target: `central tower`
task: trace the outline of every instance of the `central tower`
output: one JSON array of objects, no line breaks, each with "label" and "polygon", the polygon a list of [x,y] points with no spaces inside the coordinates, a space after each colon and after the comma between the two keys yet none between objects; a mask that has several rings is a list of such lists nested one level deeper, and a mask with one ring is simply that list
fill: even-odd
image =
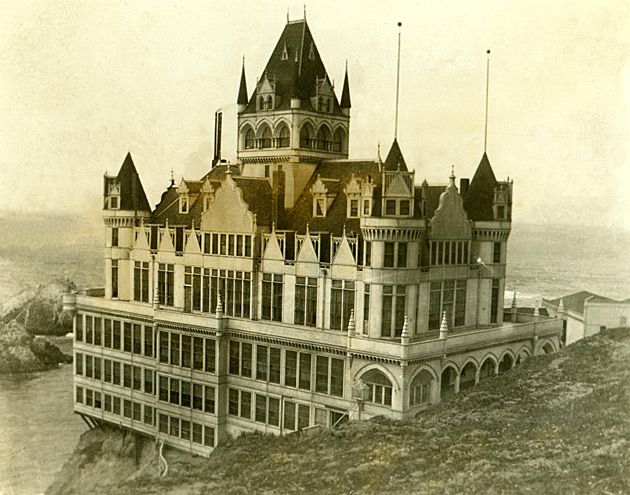
[{"label": "central tower", "polygon": [[340,103],[337,97],[305,19],[304,19],[287,23],[279,40],[252,94],[248,97],[244,66],[238,97],[238,136],[237,157],[243,168],[243,175],[272,178],[275,172],[285,172],[284,204],[286,208],[292,208],[318,163],[324,160],[348,158],[348,150],[350,101],[347,69]]}]

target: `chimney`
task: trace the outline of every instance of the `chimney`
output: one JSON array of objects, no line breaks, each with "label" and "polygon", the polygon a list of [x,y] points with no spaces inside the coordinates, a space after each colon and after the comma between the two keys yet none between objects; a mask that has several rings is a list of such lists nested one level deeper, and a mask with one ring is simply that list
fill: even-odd
[{"label": "chimney", "polygon": [[222,114],[221,110],[220,111],[215,112],[215,116],[214,142],[214,156],[212,162],[212,169],[221,161],[221,152]]},{"label": "chimney", "polygon": [[284,210],[285,180],[285,171],[272,171],[272,202],[271,206],[272,222],[278,227],[283,216]]},{"label": "chimney", "polygon": [[469,188],[470,180],[471,179],[465,178],[461,178],[460,181],[460,190],[459,192],[461,196],[465,196]]}]

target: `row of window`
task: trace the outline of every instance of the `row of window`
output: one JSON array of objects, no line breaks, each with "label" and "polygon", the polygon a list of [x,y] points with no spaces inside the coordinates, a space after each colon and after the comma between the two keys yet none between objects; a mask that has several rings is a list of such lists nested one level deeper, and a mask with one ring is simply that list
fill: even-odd
[{"label": "row of window", "polygon": [[282,349],[275,347],[230,340],[229,345],[229,370],[230,374],[267,382],[340,397],[343,397],[344,373],[344,360],[320,355],[314,356],[308,353]]},{"label": "row of window", "polygon": [[429,245],[430,253],[430,263],[432,266],[441,265],[466,265],[470,263],[469,254],[469,241],[431,241]]},{"label": "row of window", "polygon": [[190,408],[210,414],[215,414],[215,408],[216,394],[215,387],[201,384],[185,380],[159,375],[159,390],[158,397],[160,401],[183,407]]},{"label": "row of window", "polygon": [[216,372],[216,340],[209,338],[165,331],[161,329],[159,333],[159,363],[212,373]]},{"label": "row of window", "polygon": [[154,326],[88,315],[79,314],[76,318],[75,335],[75,341],[130,353],[150,357],[155,355]]},{"label": "row of window", "polygon": [[[312,424],[328,427],[332,426],[348,418],[341,411],[332,411],[319,407],[314,407],[291,400],[266,395],[235,388],[228,388],[228,414],[235,417],[279,428],[282,420],[282,428],[287,431],[298,431],[308,427]],[[313,409],[313,420],[311,420],[311,409]]]},{"label": "row of window", "polygon": [[154,394],[154,370],[142,367],[104,358],[81,353],[75,353],[75,374],[79,376],[84,376],[91,379],[97,380],[150,394]]},{"label": "row of window", "polygon": [[193,422],[160,412],[159,413],[159,424],[158,428],[160,433],[184,440],[193,443],[210,447],[214,447],[215,443],[215,431],[213,427]]},{"label": "row of window", "polygon": [[95,409],[99,409],[112,414],[119,415],[125,418],[139,422],[143,422],[148,425],[154,425],[154,407],[136,402],[96,390],[77,386],[75,390],[75,402]]}]

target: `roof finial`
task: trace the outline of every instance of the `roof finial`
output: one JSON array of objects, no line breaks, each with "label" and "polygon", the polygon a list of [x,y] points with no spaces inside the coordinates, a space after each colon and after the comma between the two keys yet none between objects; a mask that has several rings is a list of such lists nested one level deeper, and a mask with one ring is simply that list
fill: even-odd
[{"label": "roof finial", "polygon": [[303,4],[303,13],[304,21],[306,21],[306,4]]},{"label": "roof finial", "polygon": [[174,171],[175,170],[171,169],[171,173],[170,182],[171,182],[170,186],[174,186],[175,184],[174,175]]},{"label": "roof finial", "polygon": [[287,5],[287,25],[290,21],[289,16],[289,8]]},{"label": "roof finial", "polygon": [[398,32],[398,44],[397,67],[396,92],[396,97],[395,120],[395,126],[394,139],[397,140],[398,118],[399,96],[400,69],[400,62],[401,40],[401,30],[402,22],[397,23],[399,29]]},{"label": "roof finial", "polygon": [[486,153],[487,145],[488,123],[488,111],[489,89],[489,72],[490,54],[491,52],[488,48],[487,52],[487,63],[486,86],[486,91],[485,114],[484,138],[484,154]]}]

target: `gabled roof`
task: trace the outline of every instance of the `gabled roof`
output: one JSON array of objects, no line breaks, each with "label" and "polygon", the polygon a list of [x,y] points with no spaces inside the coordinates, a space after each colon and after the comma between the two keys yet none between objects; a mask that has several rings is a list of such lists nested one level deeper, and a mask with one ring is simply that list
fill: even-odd
[{"label": "gabled roof", "polygon": [[464,205],[470,219],[476,221],[485,221],[494,219],[493,203],[494,203],[494,191],[497,185],[497,181],[485,151],[475,173],[468,189],[464,197]]},{"label": "gabled roof", "polygon": [[398,170],[403,171],[408,171],[407,166],[396,138],[394,140],[384,163],[384,170],[390,171],[394,171]]},{"label": "gabled roof", "polygon": [[141,182],[130,153],[129,152],[126,156],[117,176],[117,180],[120,185],[120,209],[130,211],[151,211],[151,209]]},{"label": "gabled roof", "polygon": [[551,304],[557,307],[562,299],[565,310],[569,310],[583,315],[584,309],[584,304],[587,299],[591,297],[596,296],[594,293],[587,291],[580,291],[575,293],[570,294],[557,298],[547,301]]},{"label": "gabled roof", "polygon": [[[316,79],[326,79],[330,82],[329,78],[309,28],[305,20],[300,20],[287,23],[261,76],[261,80],[265,77],[275,85],[276,103],[276,110],[290,109],[290,101],[293,97],[301,99],[301,109],[312,109],[309,98],[315,94]],[[251,96],[247,109],[243,113],[251,113],[256,111],[256,102],[257,90]],[[336,97],[333,97],[334,113],[340,113],[341,111]],[[313,58],[309,57],[312,48]],[[283,57],[286,48],[287,57]]]}]

